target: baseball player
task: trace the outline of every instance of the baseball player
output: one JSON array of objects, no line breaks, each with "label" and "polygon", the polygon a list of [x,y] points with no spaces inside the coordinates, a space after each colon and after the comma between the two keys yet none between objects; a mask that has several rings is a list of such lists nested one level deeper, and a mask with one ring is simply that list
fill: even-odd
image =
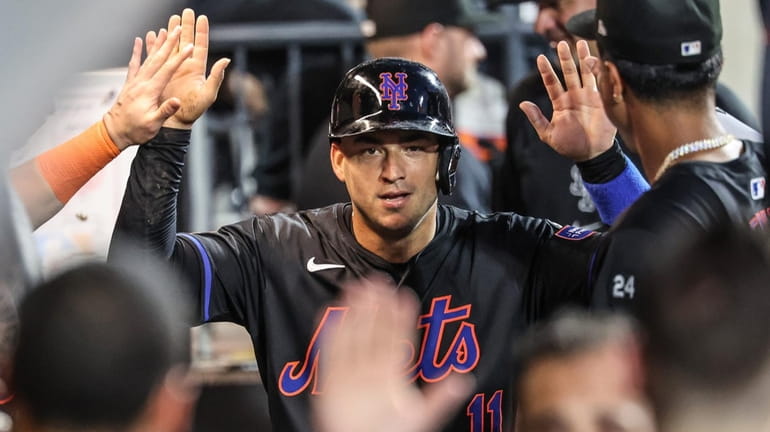
[{"label": "baseball player", "polygon": [[[613,221],[601,220],[589,193],[584,186],[580,173],[574,162],[559,155],[541,141],[518,106],[522,101],[533,101],[547,117],[551,115],[551,106],[547,91],[538,72],[534,71],[519,82],[509,94],[509,109],[506,121],[507,145],[504,155],[494,172],[493,211],[513,211],[539,217],[543,217],[565,224],[579,225],[588,229],[596,229]],[[596,7],[596,0],[538,0],[539,9],[533,30],[544,37],[554,48],[559,41],[567,41],[573,50],[579,38],[595,39],[566,24],[577,14]],[[757,122],[749,110],[731,90],[721,82],[717,82],[716,91],[717,118],[726,129],[737,137],[755,139],[760,136],[755,130]],[[504,0],[505,3],[520,3],[520,0]],[[639,160],[631,155],[634,162],[639,166]],[[620,147],[627,151],[621,139]],[[561,74],[560,68],[555,68],[557,74]],[[590,28],[590,33],[595,33],[595,28]]]},{"label": "baseball player", "polygon": [[[421,340],[406,347],[406,374],[419,384],[442,381],[452,374],[475,374],[477,384],[473,393],[446,422],[448,431],[499,431],[512,420],[512,346],[525,327],[565,303],[585,304],[591,299],[587,283],[590,257],[599,239],[594,233],[509,213],[487,215],[436,204],[437,194],[452,191],[459,152],[447,92],[434,73],[419,63],[386,57],[357,65],[342,79],[333,100],[329,133],[331,167],[350,192],[351,202],[297,213],[254,217],[209,233],[176,234],[175,205],[190,130],[164,127],[156,138],[141,147],[133,164],[111,248],[120,248],[127,236],[145,249],[165,256],[191,279],[190,296],[197,300],[200,322],[229,321],[245,326],[252,338],[276,431],[310,431],[309,399],[325,390],[319,377],[320,355],[328,328],[346,317],[347,308],[334,304],[342,283],[380,273],[398,289],[413,290],[421,302],[421,314],[416,324]],[[630,203],[647,187],[633,167],[614,152],[606,153],[613,137],[600,134],[585,142],[584,159],[606,158],[611,166],[620,167],[608,184],[622,186]]]},{"label": "baseball player", "polygon": [[[718,0],[700,0],[684,2],[649,0],[622,3],[600,0],[594,13],[594,26],[603,62],[589,57],[586,41],[579,42],[578,51],[599,78],[598,88],[606,113],[630,149],[638,152],[647,175],[653,182],[652,189],[631,206],[606,236],[597,260],[595,304],[599,306],[629,304],[636,296],[636,280],[654,256],[656,245],[670,232],[680,235],[702,231],[719,222],[732,221],[758,228],[767,226],[769,202],[765,190],[768,162],[764,145],[746,140],[740,140],[726,132],[716,117],[714,109],[714,87],[722,65],[721,40],[722,30]],[[542,138],[554,144],[549,132],[552,127],[533,104],[523,103],[522,107]],[[558,110],[563,91],[560,85],[546,82],[554,108]],[[563,64],[571,55],[567,43],[559,43],[558,52]],[[541,71],[551,71],[547,60],[543,56],[537,61]],[[655,29],[656,38],[649,38],[651,28]],[[586,132],[595,126],[585,122]]]}]

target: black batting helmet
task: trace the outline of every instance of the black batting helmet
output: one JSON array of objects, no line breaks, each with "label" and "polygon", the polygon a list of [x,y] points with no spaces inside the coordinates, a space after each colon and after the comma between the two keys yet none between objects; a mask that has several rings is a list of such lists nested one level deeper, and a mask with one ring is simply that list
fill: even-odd
[{"label": "black batting helmet", "polygon": [[333,141],[346,137],[381,130],[413,130],[427,132],[437,135],[441,144],[437,182],[441,191],[449,196],[454,188],[457,163],[460,155],[460,149],[453,123],[451,105],[446,89],[432,70],[419,63],[399,58],[379,58],[362,63],[350,70],[341,81],[334,96],[329,127],[329,140]]}]

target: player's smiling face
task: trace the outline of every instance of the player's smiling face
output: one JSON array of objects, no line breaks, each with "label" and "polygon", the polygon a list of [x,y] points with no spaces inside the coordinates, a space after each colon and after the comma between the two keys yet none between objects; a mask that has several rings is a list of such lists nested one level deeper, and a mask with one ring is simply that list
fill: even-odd
[{"label": "player's smiling face", "polygon": [[388,130],[347,137],[332,145],[331,156],[334,171],[338,178],[345,183],[353,205],[354,228],[358,237],[360,229],[369,230],[380,237],[391,239],[401,239],[420,229],[423,222],[429,214],[435,216],[435,207],[437,196],[436,176],[439,145],[436,135],[417,131]]}]

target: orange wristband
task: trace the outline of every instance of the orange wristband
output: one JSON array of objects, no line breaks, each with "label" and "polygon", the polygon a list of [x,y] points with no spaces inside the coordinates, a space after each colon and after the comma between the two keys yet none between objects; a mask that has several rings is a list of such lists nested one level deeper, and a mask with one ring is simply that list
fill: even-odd
[{"label": "orange wristband", "polygon": [[120,151],[109,136],[103,121],[100,120],[79,135],[60,145],[36,157],[36,162],[41,173],[59,201],[64,204],[92,177],[118,155]]}]

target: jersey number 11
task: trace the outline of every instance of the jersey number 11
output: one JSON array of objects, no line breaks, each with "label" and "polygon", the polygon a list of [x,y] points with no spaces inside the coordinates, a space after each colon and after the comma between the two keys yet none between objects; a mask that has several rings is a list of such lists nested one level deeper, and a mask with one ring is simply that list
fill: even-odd
[{"label": "jersey number 11", "polygon": [[[502,414],[502,402],[503,390],[497,390],[489,399],[485,404],[486,396],[483,392],[475,395],[467,407],[466,412],[470,419],[470,432],[501,432],[503,423]],[[490,425],[488,430],[484,428],[486,413],[489,413]]]}]

